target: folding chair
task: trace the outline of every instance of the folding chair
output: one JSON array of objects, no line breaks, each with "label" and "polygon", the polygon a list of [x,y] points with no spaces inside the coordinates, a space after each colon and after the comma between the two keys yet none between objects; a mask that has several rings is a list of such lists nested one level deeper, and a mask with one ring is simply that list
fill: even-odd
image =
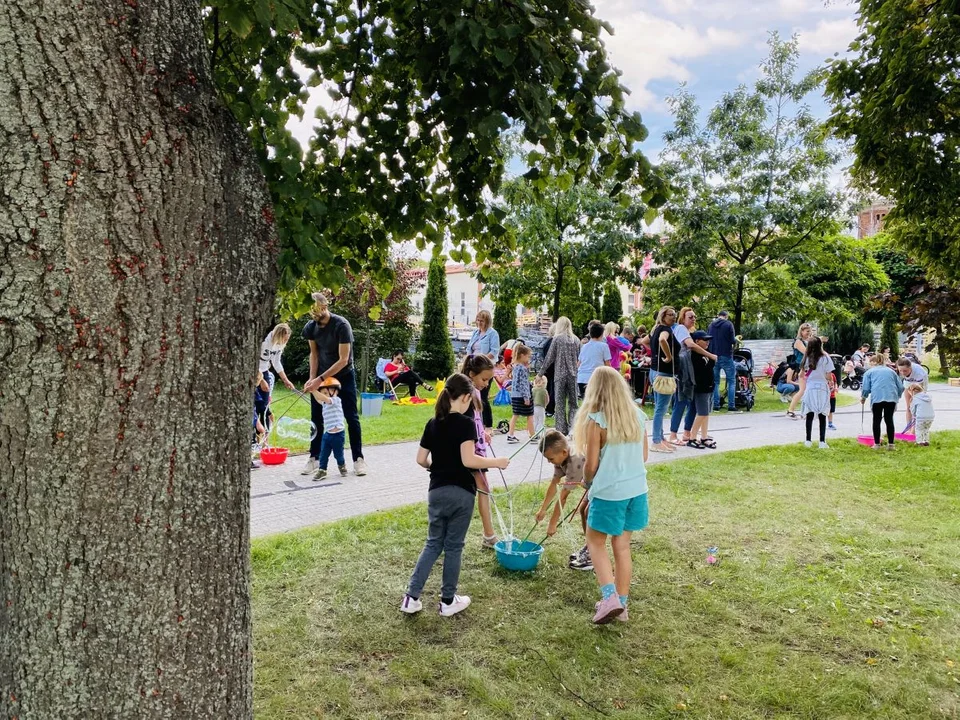
[{"label": "folding chair", "polygon": [[377,360],[376,371],[376,376],[381,383],[383,390],[383,394],[391,399],[398,399],[404,397],[409,396],[409,388],[405,386],[401,386],[398,390],[390,380],[385,371],[385,366],[392,361],[387,358],[381,358]]}]

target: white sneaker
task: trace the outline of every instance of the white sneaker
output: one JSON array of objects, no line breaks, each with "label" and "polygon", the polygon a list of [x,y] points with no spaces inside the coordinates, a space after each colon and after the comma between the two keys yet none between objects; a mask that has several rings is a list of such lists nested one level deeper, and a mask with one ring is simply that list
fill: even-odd
[{"label": "white sneaker", "polygon": [[818,449],[829,449],[829,445],[825,442],[820,442],[818,447],[820,448]]},{"label": "white sneaker", "polygon": [[810,440],[806,440],[805,442],[804,440],[804,445],[806,448],[810,448],[812,447],[812,443]]},{"label": "white sneaker", "polygon": [[451,604],[446,604],[441,601],[439,605],[439,614],[445,617],[454,615],[466,609],[471,603],[471,598],[468,596],[463,596],[455,595]]},{"label": "white sneaker", "polygon": [[365,462],[362,457],[354,460],[354,469],[355,475],[360,476],[365,476],[367,473],[367,467]]},{"label": "white sneaker", "polygon": [[422,610],[422,601],[418,599],[414,599],[408,595],[405,594],[400,608],[401,612],[408,614],[414,614]]},{"label": "white sneaker", "polygon": [[318,459],[309,457],[301,471],[301,475],[308,475],[315,474],[319,468],[319,464]]}]

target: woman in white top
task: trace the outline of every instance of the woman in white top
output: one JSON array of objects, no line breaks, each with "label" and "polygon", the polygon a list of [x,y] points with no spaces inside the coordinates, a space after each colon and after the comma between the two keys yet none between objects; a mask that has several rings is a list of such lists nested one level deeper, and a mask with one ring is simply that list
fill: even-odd
[{"label": "woman in white top", "polygon": [[271,366],[288,389],[293,390],[295,386],[288,378],[283,368],[281,360],[282,353],[291,336],[291,329],[287,323],[279,323],[266,336],[261,345],[258,370],[263,374],[270,387],[271,394],[275,383],[274,373],[270,371]]}]

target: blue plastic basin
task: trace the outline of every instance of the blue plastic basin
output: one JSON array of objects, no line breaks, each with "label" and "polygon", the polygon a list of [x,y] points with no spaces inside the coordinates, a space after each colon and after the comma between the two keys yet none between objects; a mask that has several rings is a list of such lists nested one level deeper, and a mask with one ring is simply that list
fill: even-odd
[{"label": "blue plastic basin", "polygon": [[495,544],[496,555],[499,564],[507,570],[518,571],[527,571],[534,570],[537,566],[544,549],[541,545],[531,541],[521,542],[517,540],[506,541],[502,540]]}]

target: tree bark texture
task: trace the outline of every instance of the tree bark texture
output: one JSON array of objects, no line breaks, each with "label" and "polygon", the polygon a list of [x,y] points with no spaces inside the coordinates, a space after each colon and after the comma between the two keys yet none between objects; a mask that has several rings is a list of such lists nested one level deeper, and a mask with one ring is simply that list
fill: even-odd
[{"label": "tree bark texture", "polygon": [[198,3],[193,0],[4,0],[0,5],[0,480],[0,717],[27,720],[90,718],[243,718],[252,716],[248,522],[249,450],[257,336],[272,311],[276,243],[269,196],[246,136],[219,100],[210,79]]}]

